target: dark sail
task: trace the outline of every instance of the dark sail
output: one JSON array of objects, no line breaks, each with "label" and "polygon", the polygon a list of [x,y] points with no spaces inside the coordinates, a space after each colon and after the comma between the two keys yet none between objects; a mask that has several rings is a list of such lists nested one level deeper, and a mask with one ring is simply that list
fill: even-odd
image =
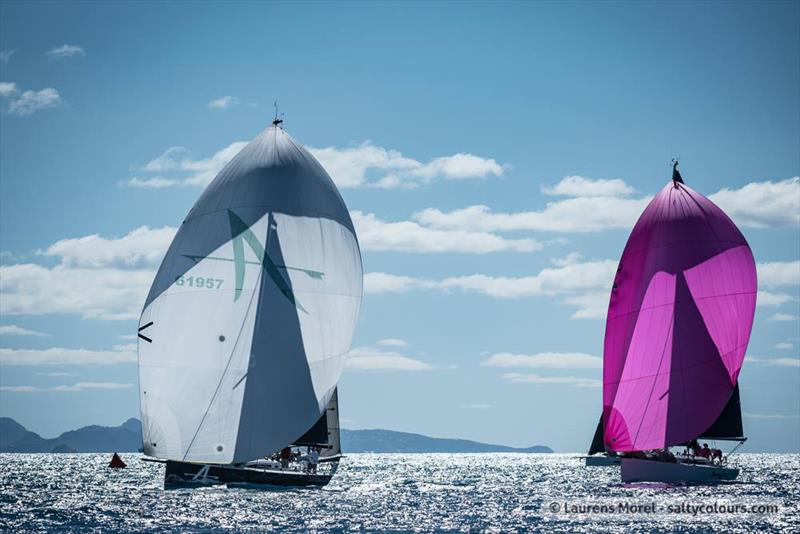
[{"label": "dark sail", "polygon": [[605,448],[603,440],[604,431],[602,414],[597,426],[588,454],[591,455],[602,452],[605,452]]},{"label": "dark sail", "polygon": [[340,453],[339,436],[338,395],[338,388],[336,389],[324,413],[310,429],[292,444],[296,446],[321,446],[326,447],[322,455],[327,456]]},{"label": "dark sail", "polygon": [[701,434],[697,439],[723,439],[738,440],[744,438],[741,410],[739,388],[737,383],[728,402],[720,415],[710,428]]},{"label": "dark sail", "polygon": [[294,441],[293,445],[300,446],[309,446],[326,444],[328,432],[327,425],[327,410],[309,430],[298,439]]},{"label": "dark sail", "polygon": [[328,447],[321,452],[321,459],[341,456],[340,431],[339,413],[338,402],[338,387],[337,387],[326,410],[328,435],[327,441]]}]

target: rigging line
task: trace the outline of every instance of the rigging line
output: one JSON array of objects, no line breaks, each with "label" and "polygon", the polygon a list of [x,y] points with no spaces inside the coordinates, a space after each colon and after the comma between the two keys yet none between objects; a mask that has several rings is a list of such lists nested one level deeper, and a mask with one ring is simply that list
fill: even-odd
[{"label": "rigging line", "polygon": [[[638,436],[641,430],[641,427],[644,421],[647,411],[650,406],[650,401],[652,397],[655,387],[657,380],[658,373],[654,379],[650,394],[649,393],[646,406],[639,423],[634,440],[634,441],[638,441]],[[668,341],[670,340],[674,324],[674,316],[668,330],[661,356],[658,369],[661,369]]]},{"label": "rigging line", "polygon": [[[185,461],[188,454],[201,429],[221,387],[222,383],[226,376],[242,334],[243,329],[250,312],[255,295],[259,291],[261,278],[264,269],[260,267],[254,286],[245,314],[234,344],[224,370],[221,375],[218,383],[201,420],[184,454],[183,459]],[[269,224],[268,222],[267,237],[264,253],[266,256],[269,236]]]}]

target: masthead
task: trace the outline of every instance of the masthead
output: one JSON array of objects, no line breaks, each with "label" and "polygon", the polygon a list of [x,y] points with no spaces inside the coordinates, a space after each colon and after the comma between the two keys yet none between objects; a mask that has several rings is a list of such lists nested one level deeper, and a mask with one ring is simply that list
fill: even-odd
[{"label": "masthead", "polygon": [[677,169],[678,165],[678,158],[671,160],[671,164],[673,168],[672,179],[676,187],[678,183],[684,184],[684,182],[680,173]]},{"label": "masthead", "polygon": [[272,121],[272,125],[277,127],[278,126],[283,123],[283,121],[282,114],[279,118],[278,107],[278,101],[277,98],[274,102],[274,106],[275,110],[274,120]]}]

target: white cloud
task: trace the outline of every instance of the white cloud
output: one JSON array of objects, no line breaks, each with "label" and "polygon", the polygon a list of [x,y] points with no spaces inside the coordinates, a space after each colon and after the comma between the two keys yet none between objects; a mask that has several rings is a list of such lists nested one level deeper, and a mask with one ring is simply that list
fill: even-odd
[{"label": "white cloud", "polygon": [[239,101],[236,97],[232,96],[224,96],[222,97],[208,102],[207,107],[214,109],[226,109],[238,105]]},{"label": "white cloud", "polygon": [[159,156],[151,160],[141,168],[148,172],[162,172],[176,170],[185,170],[183,162],[190,160],[191,154],[189,150],[185,147],[175,146],[167,149]]},{"label": "white cloud", "polygon": [[8,63],[8,62],[13,54],[15,53],[15,49],[2,49],[4,50],[0,50],[0,63]]},{"label": "white cloud", "polygon": [[49,337],[49,334],[43,333],[36,331],[28,329],[15,325],[2,325],[0,328],[0,336],[16,336],[39,337]]},{"label": "white cloud", "polygon": [[366,294],[388,294],[422,290],[444,292],[458,291],[482,294],[493,298],[510,299],[544,296],[561,297],[565,304],[577,306],[578,310],[573,314],[573,318],[604,318],[608,300],[608,287],[615,273],[616,262],[611,260],[575,263],[556,268],[545,268],[536,275],[524,277],[497,277],[480,274],[446,278],[441,280],[435,280],[377,272],[365,273],[364,278],[364,290]]},{"label": "white cloud", "polygon": [[782,350],[789,350],[793,348],[793,344],[788,342],[779,342],[773,346],[773,349]]},{"label": "white cloud", "polygon": [[488,409],[492,407],[493,406],[489,404],[479,403],[471,403],[473,404],[469,404],[463,405],[464,408],[473,409]]},{"label": "white cloud", "polygon": [[[400,293],[421,290],[446,292],[455,291],[477,293],[495,298],[510,299],[543,296],[560,297],[564,304],[577,307],[571,319],[603,319],[606,315],[609,299],[609,287],[613,279],[617,265],[615,260],[580,261],[580,255],[573,253],[562,259],[552,260],[556,267],[542,269],[537,275],[518,277],[507,277],[476,274],[435,280],[377,272],[367,273],[365,277],[365,294]],[[767,285],[787,285],[796,283],[791,273],[798,262],[774,262],[769,264],[759,264],[759,273],[766,273]],[[760,307],[777,306],[796,300],[791,294],[758,291],[757,303]]]},{"label": "white cloud", "polygon": [[176,231],[170,227],[155,229],[140,227],[119,238],[106,238],[96,235],[60,240],[38,254],[60,258],[60,263],[52,267],[29,263],[24,263],[0,266],[0,313],[4,315],[40,315],[57,313],[78,314],[86,318],[109,320],[126,320],[138,317],[145,297],[154,277],[156,268]]},{"label": "white cloud", "polygon": [[602,358],[584,353],[566,353],[547,352],[528,355],[524,354],[498,353],[492,355],[480,364],[484,367],[500,367],[504,368],[513,367],[545,368],[558,369],[602,369]]},{"label": "white cloud", "polygon": [[34,264],[18,264],[0,267],[0,316],[16,315],[77,314],[89,319],[118,320],[134,319],[138,317],[147,292],[155,274],[155,269],[138,270],[111,268],[87,269],[60,265],[50,268]]},{"label": "white cloud", "polygon": [[795,419],[800,418],[800,415],[796,414],[759,414],[755,413],[743,412],[743,417],[753,419]]},{"label": "white cloud", "polygon": [[776,313],[769,317],[769,321],[776,322],[789,322],[797,320],[799,316],[783,313]]},{"label": "white cloud", "polygon": [[411,221],[387,222],[381,220],[371,213],[367,214],[354,210],[351,214],[362,250],[395,251],[422,253],[456,252],[482,254],[503,251],[530,252],[541,249],[543,245],[532,239],[507,239],[490,233],[455,230],[440,230],[428,228]]},{"label": "white cloud", "polygon": [[364,273],[364,292],[368,294],[400,293],[412,290],[436,287],[436,282],[407,276],[401,276],[378,272]]},{"label": "white cloud", "polygon": [[18,90],[15,83],[11,82],[0,82],[0,97],[8,97],[12,95],[17,93]]},{"label": "white cloud", "polygon": [[[161,188],[175,186],[193,186],[206,187],[231,159],[249,143],[245,141],[239,141],[230,144],[208,158],[195,159],[187,148],[178,146],[169,148],[159,156],[151,160],[140,169],[146,173],[158,173],[154,177],[143,177],[135,176],[120,183],[124,185],[141,188]],[[174,173],[176,176],[167,176],[166,173]]]},{"label": "white cloud", "polygon": [[404,347],[409,344],[405,341],[400,339],[392,338],[388,338],[377,341],[377,345],[381,346]]},{"label": "white cloud", "polygon": [[76,376],[80,373],[68,372],[42,372],[38,373],[35,373],[40,376],[59,377]]},{"label": "white cloud", "polygon": [[215,153],[212,157],[204,159],[196,160],[189,158],[185,158],[180,161],[180,169],[192,173],[183,181],[188,185],[194,185],[203,187],[207,186],[229,161],[249,143],[242,140],[242,142],[235,142]]},{"label": "white cloud", "polygon": [[386,370],[409,371],[421,371],[434,369],[431,365],[416,359],[414,359],[397,352],[388,352],[378,349],[370,347],[356,347],[349,352],[346,364],[347,367],[360,370]]},{"label": "white cloud", "polygon": [[108,365],[130,363],[135,363],[137,359],[136,350],[136,344],[128,344],[124,345],[116,345],[110,350],[71,349],[58,347],[38,350],[34,349],[22,349],[0,348],[0,364],[20,366],[47,365]]},{"label": "white cloud", "polygon": [[592,179],[579,176],[565,176],[557,185],[550,187],[546,186],[542,188],[542,192],[548,195],[557,196],[582,197],[621,197],[628,196],[634,192],[633,188],[620,179]]},{"label": "white cloud", "polygon": [[547,203],[543,210],[512,213],[495,213],[486,205],[475,205],[447,212],[443,212],[435,208],[429,208],[415,214],[411,217],[420,223],[433,228],[489,232],[526,230],[530,231],[587,233],[619,228],[630,229],[651,199],[647,197],[637,199],[599,196],[571,198]]},{"label": "white cloud", "polygon": [[133,177],[122,182],[121,185],[137,188],[150,188],[157,189],[179,185],[181,185],[181,181],[174,179],[158,176],[147,178]]},{"label": "white cloud", "polygon": [[[516,231],[521,230],[551,232],[597,232],[609,229],[630,229],[651,199],[651,195],[630,199],[634,189],[621,180],[595,180],[578,176],[567,176],[554,186],[542,188],[545,194],[570,197],[547,203],[544,209],[512,213],[494,212],[486,205],[475,205],[447,212],[432,207],[417,213],[412,218],[419,223],[432,228],[490,232]],[[724,189],[709,197],[716,202],[740,225],[762,227],[800,224],[800,178],[796,177],[784,181],[751,183],[735,191]]]},{"label": "white cloud", "polygon": [[365,186],[384,188],[414,188],[439,179],[449,180],[482,179],[492,176],[498,177],[503,175],[508,166],[499,164],[493,159],[484,158],[467,153],[461,153],[435,158],[426,163],[405,156],[399,151],[376,146],[367,141],[357,146],[345,148],[330,147],[322,148],[307,147],[328,172],[339,187],[343,188]]},{"label": "white cloud", "polygon": [[609,291],[597,291],[568,297],[563,300],[567,304],[578,307],[571,317],[573,319],[605,319],[608,307],[610,295]]},{"label": "white cloud", "polygon": [[24,386],[1,386],[0,391],[7,392],[23,393],[46,392],[78,392],[86,390],[116,390],[133,388],[133,384],[129,383],[103,382],[79,382],[72,385],[62,385],[50,387]]},{"label": "white cloud", "polygon": [[[481,179],[493,176],[502,176],[509,165],[499,165],[495,160],[464,153],[435,158],[425,163],[404,156],[398,151],[385,149],[366,142],[354,147],[341,149],[334,147],[320,148],[306,147],[320,162],[340,188],[364,186],[386,188],[412,188],[440,179],[448,180]],[[150,183],[147,178],[135,177],[122,183],[135,187],[166,187],[174,185],[188,185],[205,187],[216,175],[248,142],[240,141],[231,144],[206,159],[194,159],[187,148],[178,146],[169,148],[165,152],[142,167],[142,171],[157,173],[174,172],[182,176],[160,176]],[[210,107],[221,108],[228,107],[236,103],[223,98],[209,103]]]},{"label": "white cloud", "polygon": [[53,88],[47,88],[37,91],[27,90],[23,91],[17,87],[15,83],[11,82],[0,82],[0,96],[8,101],[8,112],[15,115],[22,116],[31,114],[39,110],[60,105],[62,102],[61,98],[57,90]]},{"label": "white cloud", "polygon": [[568,385],[578,387],[601,387],[602,384],[600,380],[587,378],[568,376],[549,376],[547,377],[534,374],[508,373],[503,376],[513,383],[551,384]]},{"label": "white cloud", "polygon": [[772,367],[800,367],[800,358],[783,357],[779,358],[765,358],[755,357],[748,355],[746,359],[747,362],[759,365],[766,365]]},{"label": "white cloud", "polygon": [[800,260],[795,261],[781,262],[766,262],[757,264],[758,281],[760,286],[770,287],[772,288],[776,287],[800,285]]},{"label": "white cloud", "polygon": [[152,229],[143,225],[118,238],[105,238],[95,234],[78,238],[63,239],[58,241],[46,249],[42,254],[51,257],[60,257],[62,265],[70,267],[85,267],[94,268],[110,266],[124,268],[156,267],[163,257],[177,230],[174,226]]},{"label": "white cloud", "polygon": [[555,265],[561,267],[578,263],[583,259],[583,255],[579,253],[574,251],[568,254],[563,258],[552,258],[550,261]]},{"label": "white cloud", "polygon": [[50,57],[55,59],[59,59],[85,55],[85,51],[81,46],[65,44],[61,46],[51,49],[46,54]]},{"label": "white cloud", "polygon": [[752,182],[738,189],[733,189],[724,188],[716,193],[712,194],[709,198],[723,209],[738,225],[755,227],[759,228],[800,225],[800,177],[794,177],[776,182],[769,181],[761,182]]},{"label": "white cloud", "polygon": [[784,293],[774,293],[766,291],[758,291],[757,296],[757,306],[762,307],[780,306],[781,305],[793,301],[794,297]]},{"label": "white cloud", "polygon": [[515,278],[487,276],[482,274],[447,278],[440,282],[440,287],[446,290],[456,290],[476,292],[497,298],[520,298],[543,295],[555,295],[609,286],[616,269],[617,262],[610,260],[578,263],[556,268],[546,268],[533,276]]},{"label": "white cloud", "polygon": [[784,367],[800,367],[800,359],[796,358],[775,358],[767,360],[767,364],[771,366]]}]

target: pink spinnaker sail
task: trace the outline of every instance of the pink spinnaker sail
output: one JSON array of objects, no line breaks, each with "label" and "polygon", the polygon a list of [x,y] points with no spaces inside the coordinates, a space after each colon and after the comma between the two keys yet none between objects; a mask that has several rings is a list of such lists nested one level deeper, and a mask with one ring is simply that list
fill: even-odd
[{"label": "pink spinnaker sail", "polygon": [[682,444],[699,436],[713,424],[722,411],[734,390],[749,340],[755,309],[757,286],[755,261],[745,238],[723,211],[709,200],[682,183],[670,181],[655,197],[640,216],[627,242],[614,281],[607,317],[604,351],[604,443],[612,451],[632,451],[653,449]]}]

